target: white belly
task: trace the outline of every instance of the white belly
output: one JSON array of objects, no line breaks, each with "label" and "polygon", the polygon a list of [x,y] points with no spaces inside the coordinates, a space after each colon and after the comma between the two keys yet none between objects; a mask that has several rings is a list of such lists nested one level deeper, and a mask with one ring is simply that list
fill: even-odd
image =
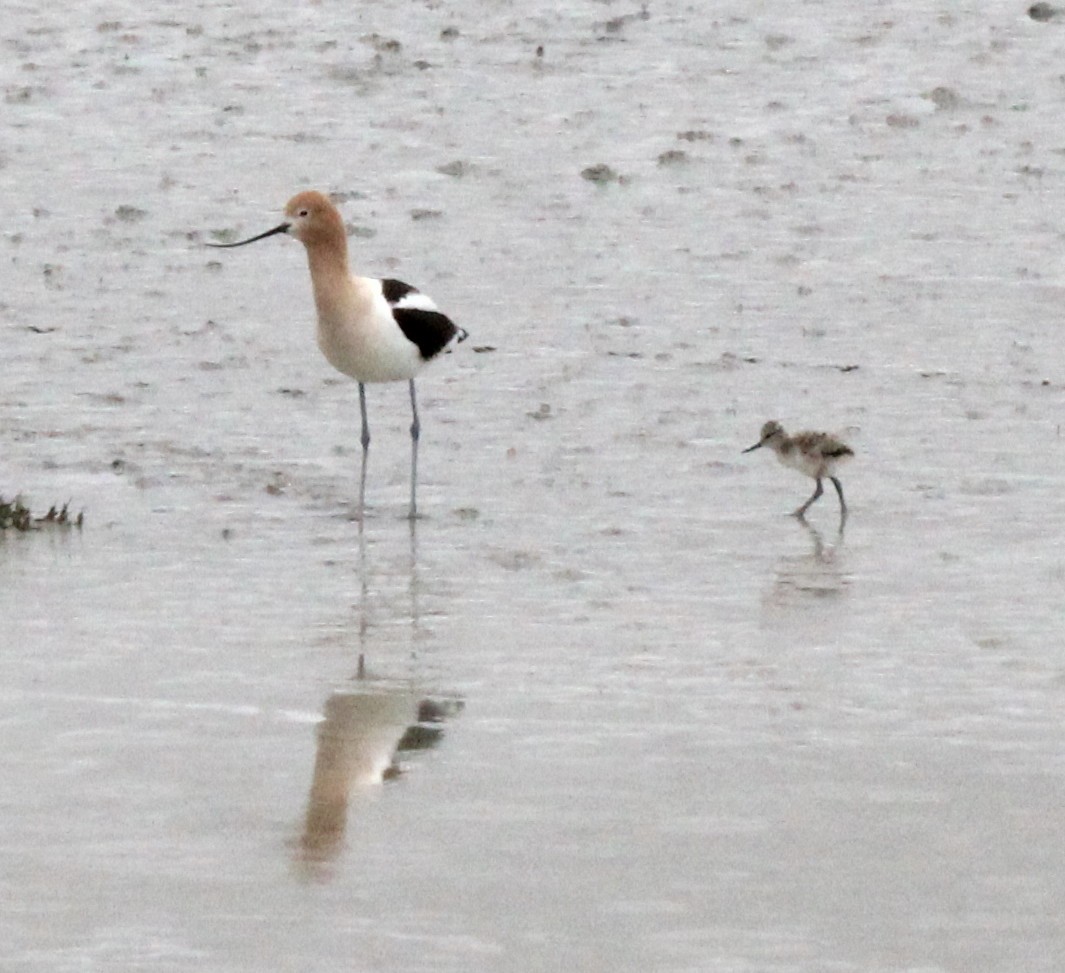
[{"label": "white belly", "polygon": [[778,458],[782,464],[807,476],[813,478],[824,475],[822,471],[823,461],[819,458],[812,457],[794,450],[787,454],[779,454]]},{"label": "white belly", "polygon": [[778,454],[778,458],[782,464],[799,472],[810,478],[829,477],[834,476],[840,459],[839,457],[826,457],[819,454],[812,455],[793,449],[789,454]]},{"label": "white belly", "polygon": [[392,317],[387,304],[381,297],[358,305],[342,315],[319,315],[317,334],[318,345],[327,360],[339,371],[363,383],[398,381],[411,379],[418,373],[424,364],[417,347],[407,339]]}]

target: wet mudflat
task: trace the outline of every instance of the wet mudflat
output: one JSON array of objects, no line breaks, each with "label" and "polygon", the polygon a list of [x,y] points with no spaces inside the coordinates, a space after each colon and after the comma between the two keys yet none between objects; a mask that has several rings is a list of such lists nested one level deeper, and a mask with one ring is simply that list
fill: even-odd
[{"label": "wet mudflat", "polygon": [[[0,494],[85,508],[83,529],[0,535],[1,968],[15,970],[386,970],[1059,971],[1065,958],[1065,853],[1062,849],[1065,534],[1061,248],[1061,25],[975,4],[800,5],[784,10],[615,3],[519,8],[493,4],[211,7],[161,17],[130,3],[109,13],[12,7],[3,44],[4,355],[0,361]],[[370,388],[369,514],[362,529],[349,518],[359,463],[356,389],[319,358],[302,247],[280,238],[220,256],[201,243],[274,226],[287,196],[308,185],[340,195],[358,268],[420,285],[473,336],[422,377],[422,521],[405,522],[408,414],[403,386]],[[767,419],[838,432],[858,454],[843,476],[852,514],[841,532],[831,489],[803,525],[787,517],[811,486],[764,454],[740,455]]]}]

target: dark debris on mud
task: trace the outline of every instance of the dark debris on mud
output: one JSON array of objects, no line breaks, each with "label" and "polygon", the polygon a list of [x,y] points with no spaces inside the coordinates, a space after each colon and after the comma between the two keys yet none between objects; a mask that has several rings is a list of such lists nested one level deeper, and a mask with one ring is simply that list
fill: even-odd
[{"label": "dark debris on mud", "polygon": [[1062,17],[1062,10],[1046,2],[1039,2],[1032,5],[1028,10],[1028,14],[1031,19],[1040,22],[1045,22]]}]

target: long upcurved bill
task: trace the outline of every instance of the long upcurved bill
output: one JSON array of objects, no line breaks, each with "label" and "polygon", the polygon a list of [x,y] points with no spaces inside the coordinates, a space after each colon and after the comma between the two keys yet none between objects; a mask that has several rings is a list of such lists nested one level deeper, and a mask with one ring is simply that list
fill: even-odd
[{"label": "long upcurved bill", "polygon": [[290,228],[290,224],[286,222],[262,233],[242,241],[231,243],[208,243],[205,245],[216,248],[231,248],[241,246],[258,241],[273,235],[287,232]]}]

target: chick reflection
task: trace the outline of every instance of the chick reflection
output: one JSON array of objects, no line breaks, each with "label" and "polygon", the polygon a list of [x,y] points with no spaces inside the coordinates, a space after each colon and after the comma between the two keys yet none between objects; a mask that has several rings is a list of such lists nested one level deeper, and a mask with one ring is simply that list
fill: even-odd
[{"label": "chick reflection", "polygon": [[799,518],[798,522],[809,537],[812,545],[809,553],[782,556],[778,564],[771,600],[778,604],[792,604],[812,598],[816,599],[837,597],[843,593],[849,581],[841,566],[845,518],[841,518],[836,533],[827,544],[823,534],[803,518]]},{"label": "chick reflection", "polygon": [[402,773],[395,757],[398,752],[431,747],[441,738],[443,720],[461,710],[461,702],[420,699],[406,688],[361,688],[335,693],[326,701],[324,719],[319,727],[317,753],[300,847],[306,860],[322,862],[334,859],[341,851],[347,824],[349,806],[353,793],[373,788]]}]

